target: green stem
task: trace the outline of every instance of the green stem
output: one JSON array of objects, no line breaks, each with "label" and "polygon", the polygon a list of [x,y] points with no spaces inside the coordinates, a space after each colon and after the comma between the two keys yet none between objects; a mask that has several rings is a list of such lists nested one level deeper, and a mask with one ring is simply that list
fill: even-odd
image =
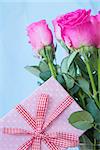
[{"label": "green stem", "polygon": [[90,79],[93,92],[93,94],[95,102],[100,109],[100,105],[98,101],[96,88],[94,80],[93,75],[91,71],[90,65],[88,61],[88,59],[89,58],[85,57],[85,62],[89,76]]},{"label": "green stem", "polygon": [[53,57],[54,53],[53,55],[54,52],[51,46],[47,46],[47,48],[46,46],[43,52],[44,52],[44,57],[46,60],[48,64],[50,70],[53,77],[56,78],[57,75],[56,72],[57,74],[56,69],[53,63]]},{"label": "green stem", "polygon": [[98,86],[99,98],[99,103],[100,101],[100,49],[98,49]]},{"label": "green stem", "polygon": [[51,73],[54,78],[56,78],[56,70],[53,64],[54,63],[49,60],[48,63]]},{"label": "green stem", "polygon": [[96,150],[96,139],[94,139],[93,150]]},{"label": "green stem", "polygon": [[77,86],[81,88],[82,91],[90,97],[93,97],[91,92],[90,91],[87,93],[84,91],[83,90],[75,78],[70,75],[71,74],[65,73],[61,73],[67,75],[74,80],[74,82]]},{"label": "green stem", "polygon": [[88,62],[89,61],[85,61],[85,62],[89,76],[91,83],[91,84],[93,91],[94,96],[95,98],[97,94],[96,89],[96,88],[93,77],[90,66]]}]

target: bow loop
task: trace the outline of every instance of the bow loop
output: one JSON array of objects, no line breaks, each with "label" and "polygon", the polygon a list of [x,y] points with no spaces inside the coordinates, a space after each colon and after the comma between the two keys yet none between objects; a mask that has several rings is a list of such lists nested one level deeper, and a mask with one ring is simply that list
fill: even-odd
[{"label": "bow loop", "polygon": [[73,146],[74,147],[79,144],[79,140],[78,136],[75,135],[70,133],[59,133],[61,132],[57,133],[58,132],[54,133],[50,133],[48,136],[49,138],[47,139],[49,139],[51,143],[53,143],[58,146],[60,147],[64,147],[64,148],[68,147],[72,147]]},{"label": "bow loop", "polygon": [[17,112],[21,115],[28,124],[34,129],[36,128],[36,122],[28,112],[23,106],[19,105],[17,105],[16,108]]},{"label": "bow loop", "polygon": [[16,150],[28,150],[31,146],[33,142],[33,137],[27,141],[21,146]]},{"label": "bow loop", "polygon": [[47,122],[46,121],[43,127],[43,129],[44,131],[46,127],[47,128],[60,114],[68,107],[69,107],[69,105],[73,102],[73,98],[69,96],[65,97],[67,98],[64,98],[63,102],[59,105],[49,118]]}]

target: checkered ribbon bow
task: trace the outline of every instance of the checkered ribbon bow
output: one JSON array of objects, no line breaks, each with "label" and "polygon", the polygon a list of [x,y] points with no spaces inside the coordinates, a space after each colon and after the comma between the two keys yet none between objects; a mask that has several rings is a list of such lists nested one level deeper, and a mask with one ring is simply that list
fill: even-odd
[{"label": "checkered ribbon bow", "polygon": [[44,94],[41,94],[40,98],[39,96],[39,101],[37,109],[36,119],[33,118],[27,111],[23,106],[19,105],[16,108],[17,112],[23,117],[28,124],[28,125],[32,127],[33,131],[33,132],[18,128],[4,128],[3,131],[4,134],[17,135],[31,135],[31,138],[19,147],[17,150],[27,150],[31,147],[32,150],[41,150],[41,140],[47,145],[50,150],[60,150],[61,148],[74,147],[78,145],[79,143],[78,136],[68,133],[57,132],[53,133],[55,132],[50,133],[46,133],[45,129],[63,112],[73,101],[73,100],[70,96],[66,97],[66,99],[58,106],[54,112],[49,118],[47,122],[45,122],[46,110],[47,110],[48,102],[48,95]]}]

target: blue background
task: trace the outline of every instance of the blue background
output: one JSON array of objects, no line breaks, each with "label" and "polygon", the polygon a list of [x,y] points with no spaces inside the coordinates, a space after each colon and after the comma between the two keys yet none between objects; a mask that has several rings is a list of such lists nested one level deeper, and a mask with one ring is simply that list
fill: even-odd
[{"label": "blue background", "polygon": [[[38,63],[39,60],[32,55],[34,55],[32,51],[31,45],[28,44],[28,39],[26,31],[26,27],[31,23],[42,19],[46,19],[53,32],[52,19],[53,19],[57,16],[77,9],[80,8],[92,9],[93,14],[97,13],[100,9],[100,1],[98,0],[91,1],[87,0],[82,2],[82,0],[65,0],[65,3],[63,0],[58,2],[58,0],[45,1],[41,1],[37,0],[37,2],[33,1],[28,2],[26,1],[18,2],[4,1],[0,2],[0,117],[1,117],[11,109],[18,103],[32,92],[37,86],[37,80],[39,79],[29,73],[24,69],[24,66]],[[62,58],[65,53],[64,51],[58,43],[58,49],[57,54],[59,58],[58,60],[59,64]]]}]

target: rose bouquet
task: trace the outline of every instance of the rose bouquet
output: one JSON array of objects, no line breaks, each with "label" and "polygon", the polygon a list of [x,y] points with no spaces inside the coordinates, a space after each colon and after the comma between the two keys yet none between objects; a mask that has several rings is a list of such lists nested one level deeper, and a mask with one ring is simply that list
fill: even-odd
[{"label": "rose bouquet", "polygon": [[[52,76],[58,80],[58,81],[69,93],[83,109],[83,111],[73,113],[69,118],[69,123],[75,127],[82,130],[88,130],[80,137],[80,143],[85,143],[82,148],[86,150],[90,147],[94,149],[94,150],[99,149],[100,139],[100,14],[94,15],[96,16],[91,15],[91,10],[87,10],[89,11],[79,9],[79,10],[57,17],[53,22],[55,34],[57,40],[66,51],[68,55],[63,59],[60,65],[56,63],[56,54],[57,46],[54,46],[52,33],[47,24],[45,20],[40,21],[32,24],[27,29],[30,42],[34,51],[39,57],[40,61],[37,66],[26,66],[25,68],[33,74],[39,77],[44,82]],[[43,83],[38,83],[41,84]]]}]

